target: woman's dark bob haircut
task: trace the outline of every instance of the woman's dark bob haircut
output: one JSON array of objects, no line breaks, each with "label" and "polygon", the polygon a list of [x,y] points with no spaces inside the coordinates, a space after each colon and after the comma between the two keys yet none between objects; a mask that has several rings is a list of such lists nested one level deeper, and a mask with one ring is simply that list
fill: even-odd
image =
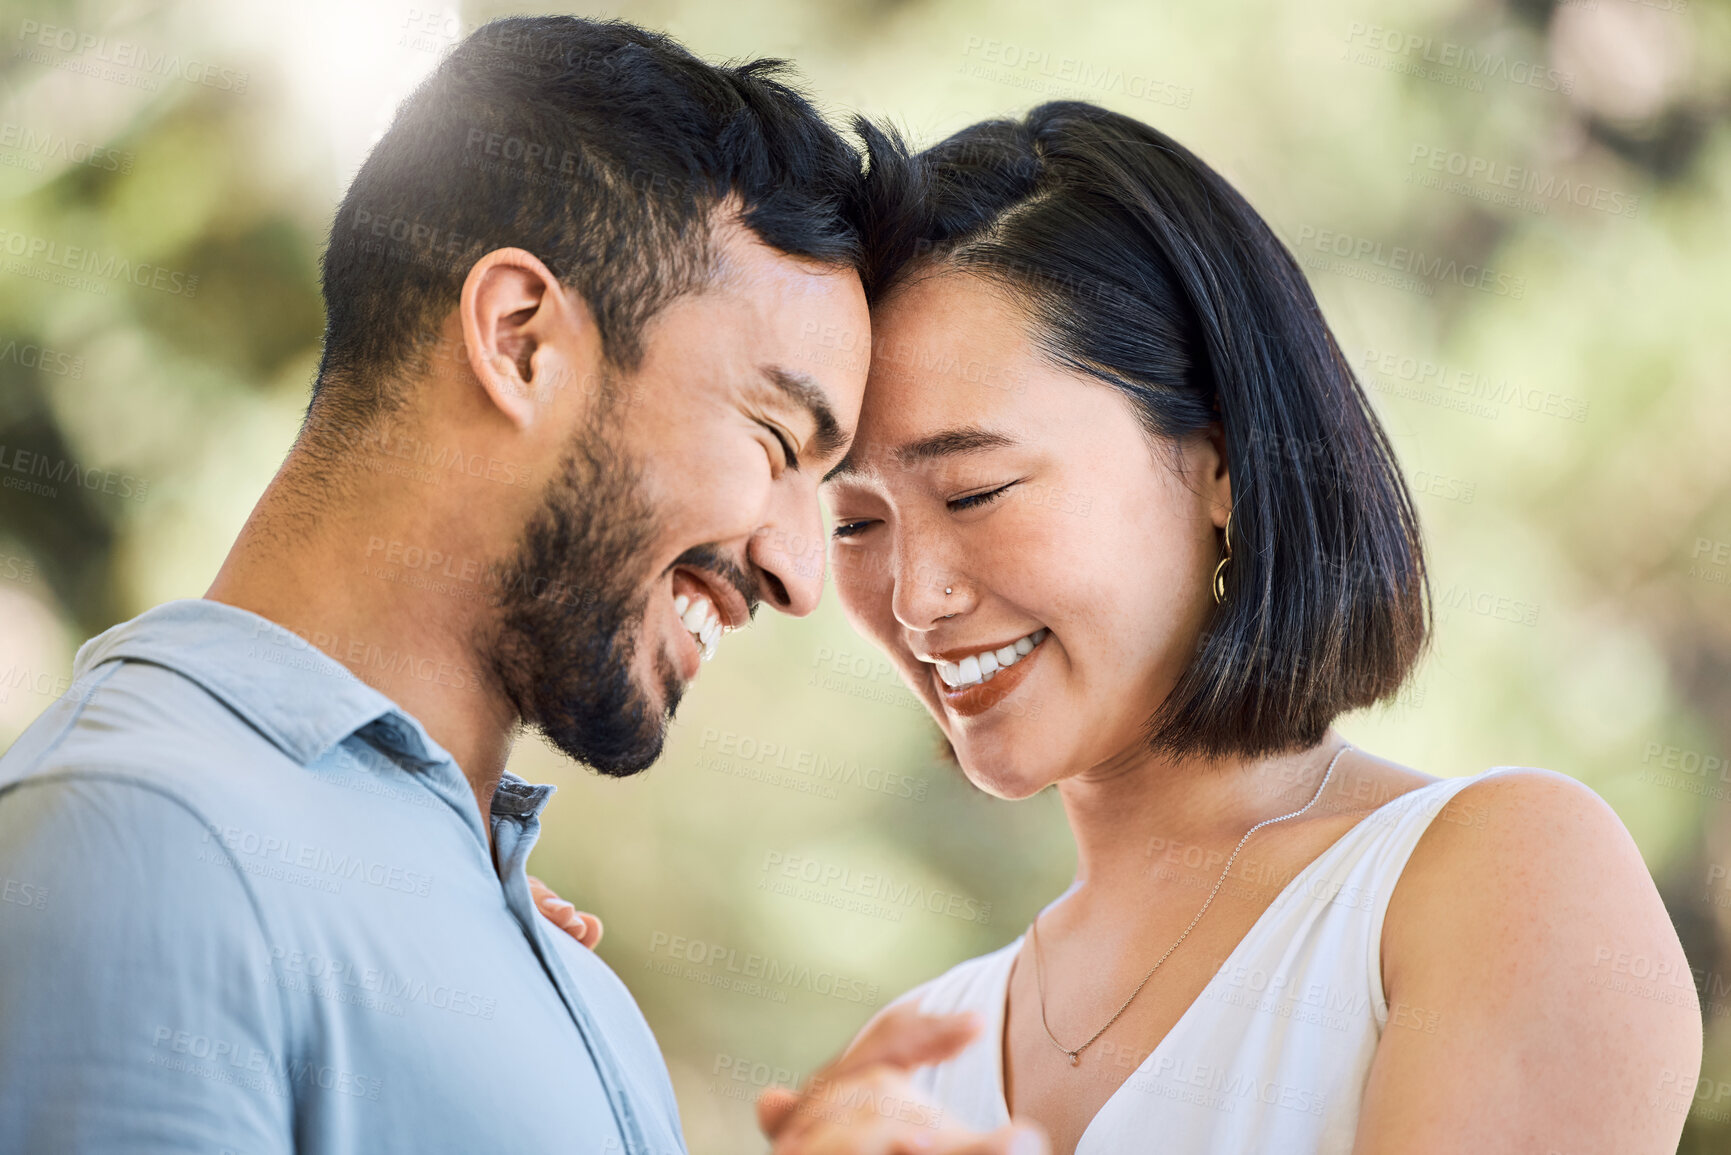
[{"label": "woman's dark bob haircut", "polygon": [[1192,153],[1146,124],[1085,102],[1044,103],[1020,120],[983,121],[916,155],[892,131],[858,122],[869,156],[866,290],[875,301],[923,270],[959,269],[991,279],[1027,309],[1033,340],[1055,364],[1113,386],[1130,398],[1153,444],[1173,444],[1220,424],[1232,479],[1231,558],[1224,571],[1225,594],[1187,671],[1149,721],[1149,743],[1170,756],[1254,757],[1315,745],[1338,715],[1394,696],[1426,645],[1432,610],[1418,520],[1390,444],[1331,332],[1295,259],[1240,194]]}]

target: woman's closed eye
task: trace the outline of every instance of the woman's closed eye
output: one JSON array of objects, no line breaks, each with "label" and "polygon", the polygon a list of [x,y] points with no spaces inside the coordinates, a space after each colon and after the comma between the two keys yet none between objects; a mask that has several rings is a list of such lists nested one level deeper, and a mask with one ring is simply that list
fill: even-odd
[{"label": "woman's closed eye", "polygon": [[1017,483],[1013,481],[991,490],[950,500],[946,504],[951,511],[957,512],[990,504],[995,501]]},{"label": "woman's closed eye", "polygon": [[[994,489],[949,500],[945,503],[949,511],[957,513],[989,505],[997,500],[1019,482],[1012,481]],[[840,519],[832,531],[832,537],[840,539],[855,536],[871,525],[874,519]]]}]

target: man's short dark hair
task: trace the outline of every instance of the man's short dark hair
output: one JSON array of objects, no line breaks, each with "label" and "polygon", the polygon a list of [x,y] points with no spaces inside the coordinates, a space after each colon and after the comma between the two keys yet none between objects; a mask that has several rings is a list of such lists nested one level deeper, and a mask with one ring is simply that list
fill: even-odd
[{"label": "man's short dark hair", "polygon": [[856,267],[862,247],[856,217],[860,155],[783,77],[786,65],[773,59],[720,67],[703,61],[666,36],[623,22],[553,16],[496,20],[470,34],[407,100],[354,179],[336,215],[322,268],[327,325],[310,420],[323,416],[362,422],[394,401],[388,382],[425,367],[424,351],[439,323],[456,304],[471,265],[489,250],[512,246],[532,252],[583,299],[595,318],[607,362],[627,372],[638,365],[644,325],[672,299],[703,286],[712,270],[710,239],[718,205],[737,203],[745,227],[781,253]]},{"label": "man's short dark hair", "polygon": [[1190,151],[1145,123],[1085,102],[1044,103],[1021,118],[976,123],[915,156],[892,131],[857,123],[867,142],[870,228],[864,285],[874,301],[923,269],[953,267],[985,278],[1009,292],[1029,313],[1034,341],[1053,363],[1117,389],[1129,399],[1152,442],[1169,445],[1220,422],[1232,482],[1231,559],[1224,571],[1225,592],[1184,675],[1149,720],[1150,745],[1166,754],[1253,757],[1317,744],[1338,714],[1393,697],[1427,644],[1431,603],[1418,517],[1389,440],[1325,320],[1297,261],[1240,193]]}]

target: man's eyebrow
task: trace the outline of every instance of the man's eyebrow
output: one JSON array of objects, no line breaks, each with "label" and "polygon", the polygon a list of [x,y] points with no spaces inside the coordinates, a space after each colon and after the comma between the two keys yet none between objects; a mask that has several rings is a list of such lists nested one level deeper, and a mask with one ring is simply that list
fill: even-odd
[{"label": "man's eyebrow", "polygon": [[807,447],[817,457],[826,457],[843,447],[849,439],[840,426],[823,390],[808,375],[776,366],[766,366],[761,369],[764,378],[780,392],[810,415],[814,422],[815,433]]},{"label": "man's eyebrow", "polygon": [[[1019,445],[1021,441],[1009,435],[975,426],[963,426],[943,430],[898,448],[891,455],[896,465],[905,470],[935,460]],[[822,481],[826,482],[859,473],[860,467],[851,454],[826,474]]]}]

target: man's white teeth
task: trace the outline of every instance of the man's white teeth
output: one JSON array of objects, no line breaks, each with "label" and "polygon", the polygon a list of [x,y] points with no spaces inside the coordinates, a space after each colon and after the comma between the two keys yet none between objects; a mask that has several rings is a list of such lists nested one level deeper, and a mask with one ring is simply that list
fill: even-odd
[{"label": "man's white teeth", "polygon": [[689,631],[695,634],[700,634],[702,630],[711,617],[711,606],[707,600],[699,598],[686,608],[680,615],[682,623]]},{"label": "man's white teeth", "polygon": [[693,598],[685,594],[680,594],[674,598],[674,608],[683,625],[696,638],[701,650],[701,657],[707,661],[715,656],[718,641],[725,629],[712,604],[704,597]]},{"label": "man's white teeth", "polygon": [[996,673],[1013,665],[1032,651],[1050,633],[1045,627],[1008,645],[965,657],[959,663],[942,662],[937,665],[939,677],[949,688],[960,688],[990,680]]}]

